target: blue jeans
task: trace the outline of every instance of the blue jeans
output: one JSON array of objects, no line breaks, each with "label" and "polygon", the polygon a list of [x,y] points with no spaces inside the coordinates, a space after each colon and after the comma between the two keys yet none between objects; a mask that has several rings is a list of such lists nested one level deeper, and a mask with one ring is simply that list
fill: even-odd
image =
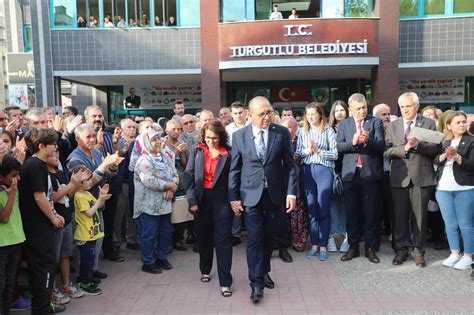
[{"label": "blue jeans", "polygon": [[309,165],[303,164],[301,168],[300,178],[306,201],[309,217],[310,233],[311,245],[317,245],[319,241],[321,247],[327,247],[331,223],[331,217],[330,208],[332,192],[333,178],[333,173],[331,168],[322,165],[314,164]]},{"label": "blue jeans", "polygon": [[88,283],[92,282],[93,275],[93,269],[96,253],[96,241],[87,241],[82,245],[77,245],[80,253],[80,265],[79,276],[82,283]]},{"label": "blue jeans", "polygon": [[459,231],[460,229],[464,244],[464,252],[468,254],[474,254],[474,213],[472,209],[474,202],[474,189],[468,189],[470,190],[456,191],[450,191],[436,190],[436,196],[445,225],[449,245],[451,250],[460,250],[460,240]]},{"label": "blue jeans", "polygon": [[153,216],[143,213],[138,218],[140,227],[139,229],[139,233],[141,248],[141,256],[143,264],[148,265],[156,262],[155,253],[161,259],[166,259],[168,255],[168,248],[171,241],[173,226],[170,219],[170,214]]},{"label": "blue jeans", "polygon": [[337,235],[345,235],[347,233],[346,228],[346,213],[345,204],[343,196],[336,195],[332,195],[330,210],[331,212],[331,221],[330,236],[333,237]]}]

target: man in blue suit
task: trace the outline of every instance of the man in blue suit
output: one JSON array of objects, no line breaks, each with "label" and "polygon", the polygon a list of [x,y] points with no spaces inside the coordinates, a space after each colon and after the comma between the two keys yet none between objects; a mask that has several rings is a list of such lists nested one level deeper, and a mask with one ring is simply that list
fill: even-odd
[{"label": "man in blue suit", "polygon": [[273,242],[275,238],[275,224],[284,213],[281,205],[286,204],[287,213],[294,210],[296,203],[296,168],[291,147],[290,134],[286,128],[270,123],[275,112],[266,97],[258,96],[249,101],[249,116],[251,123],[234,133],[232,143],[232,158],[229,176],[229,198],[234,214],[239,215],[245,211],[244,218],[248,233],[247,257],[250,285],[252,290],[250,298],[253,302],[257,302],[263,298],[263,287],[274,289],[274,283],[268,274],[270,270],[270,259],[273,248]]},{"label": "man in blue suit", "polygon": [[337,147],[339,154],[343,154],[342,174],[344,197],[346,208],[346,225],[350,250],[341,257],[341,261],[348,261],[360,256],[359,249],[359,243],[363,235],[365,242],[365,256],[373,263],[379,263],[380,261],[376,254],[378,231],[378,204],[377,200],[378,188],[384,176],[383,165],[383,154],[385,147],[385,141],[383,123],[379,118],[367,115],[367,103],[363,94],[355,93],[348,99],[349,107],[352,116],[340,122],[338,127],[337,142]]}]

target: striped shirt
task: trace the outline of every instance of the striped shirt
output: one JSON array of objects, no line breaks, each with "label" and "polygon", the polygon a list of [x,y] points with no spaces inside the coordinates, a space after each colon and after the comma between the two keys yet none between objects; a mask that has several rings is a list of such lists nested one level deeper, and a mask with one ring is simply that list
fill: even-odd
[{"label": "striped shirt", "polygon": [[105,157],[107,156],[107,153],[112,154],[114,154],[115,153],[113,141],[113,134],[103,131],[103,144],[100,150],[104,158]]},{"label": "striped shirt", "polygon": [[[336,134],[333,128],[332,129],[327,123],[324,129],[321,133],[314,127],[310,125],[310,129],[307,133],[302,129],[298,134],[296,154],[295,154],[301,158],[303,164],[319,164],[328,167],[334,168],[334,163],[338,157]],[[311,145],[309,145],[309,140],[314,140],[321,152],[321,154],[316,153],[308,154],[304,150]]]}]

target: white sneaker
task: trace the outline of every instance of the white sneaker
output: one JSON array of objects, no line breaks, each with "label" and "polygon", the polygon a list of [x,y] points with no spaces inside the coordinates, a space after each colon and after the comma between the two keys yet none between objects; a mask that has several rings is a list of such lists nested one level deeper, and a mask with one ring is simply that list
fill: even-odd
[{"label": "white sneaker", "polygon": [[51,302],[55,304],[62,305],[69,303],[71,299],[70,297],[63,294],[59,289],[55,288],[53,291],[51,298]]},{"label": "white sneaker", "polygon": [[461,270],[470,270],[471,268],[472,261],[472,257],[466,256],[468,255],[463,255],[461,259],[453,266],[454,269]]},{"label": "white sneaker", "polygon": [[451,253],[451,255],[443,261],[442,265],[450,268],[454,266],[461,258],[461,256],[457,253]]},{"label": "white sneaker", "polygon": [[337,252],[337,247],[335,241],[335,239],[333,238],[329,238],[328,242],[327,249],[329,252]]},{"label": "white sneaker", "polygon": [[350,245],[349,247],[347,236],[342,243],[340,247],[339,252],[344,253],[348,252],[350,248]]}]

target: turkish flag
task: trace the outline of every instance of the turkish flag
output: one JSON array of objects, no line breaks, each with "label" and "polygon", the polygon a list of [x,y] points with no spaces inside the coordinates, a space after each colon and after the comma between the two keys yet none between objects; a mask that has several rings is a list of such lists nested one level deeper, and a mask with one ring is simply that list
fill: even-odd
[{"label": "turkish flag", "polygon": [[284,103],[289,102],[287,103],[300,102],[308,102],[309,94],[309,90],[308,86],[304,85],[292,85],[288,86],[275,86],[273,89],[273,103]]}]

